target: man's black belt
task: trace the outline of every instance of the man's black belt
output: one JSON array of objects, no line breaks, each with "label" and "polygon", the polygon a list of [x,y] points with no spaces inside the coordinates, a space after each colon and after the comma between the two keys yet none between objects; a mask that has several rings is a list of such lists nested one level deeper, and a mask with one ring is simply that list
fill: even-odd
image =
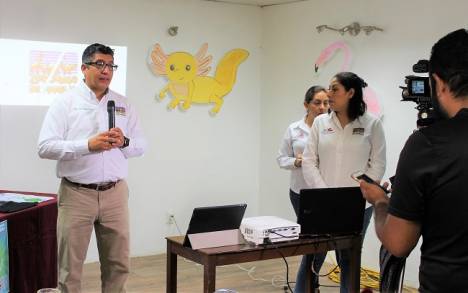
[{"label": "man's black belt", "polygon": [[81,188],[85,188],[94,190],[99,191],[104,191],[109,189],[115,186],[118,181],[116,182],[112,182],[101,184],[85,184],[73,182],[64,177],[63,179],[68,183],[76,187]]}]

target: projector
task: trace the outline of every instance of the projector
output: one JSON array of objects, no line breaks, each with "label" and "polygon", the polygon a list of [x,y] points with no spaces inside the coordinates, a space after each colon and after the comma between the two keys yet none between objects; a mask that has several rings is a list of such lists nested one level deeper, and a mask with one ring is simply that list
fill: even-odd
[{"label": "projector", "polygon": [[257,217],[244,218],[241,223],[240,228],[242,234],[247,241],[255,243],[257,245],[272,242],[278,242],[294,240],[299,238],[300,230],[300,225],[294,222],[274,216],[261,216]]}]

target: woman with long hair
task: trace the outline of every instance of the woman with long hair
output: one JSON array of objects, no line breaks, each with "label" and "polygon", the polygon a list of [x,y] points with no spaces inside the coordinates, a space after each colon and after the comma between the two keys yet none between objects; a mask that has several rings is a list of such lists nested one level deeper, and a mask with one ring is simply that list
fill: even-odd
[{"label": "woman with long hair", "polygon": [[[386,146],[383,128],[380,120],[366,111],[366,104],[363,98],[363,88],[367,86],[366,82],[353,72],[340,72],[333,77],[330,83],[328,94],[331,110],[329,114],[317,117],[312,125],[309,138],[302,157],[302,165],[305,182],[311,188],[359,186],[357,182],[352,179],[350,175],[357,171],[362,171],[375,181],[380,182],[385,172],[386,160]],[[349,292],[346,278],[349,271],[349,254],[347,250],[336,250],[336,257],[341,270],[340,277],[340,292]],[[364,238],[372,214],[372,208],[368,203],[364,215],[364,221],[362,234]],[[315,256],[315,260],[319,261],[325,258]]]}]

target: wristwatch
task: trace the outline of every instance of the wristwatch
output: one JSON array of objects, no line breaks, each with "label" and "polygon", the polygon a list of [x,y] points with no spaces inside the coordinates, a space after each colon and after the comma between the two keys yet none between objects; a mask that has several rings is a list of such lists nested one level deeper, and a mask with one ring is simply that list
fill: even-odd
[{"label": "wristwatch", "polygon": [[124,136],[124,142],[122,146],[119,148],[123,148],[122,149],[129,146],[130,140],[129,138]]}]

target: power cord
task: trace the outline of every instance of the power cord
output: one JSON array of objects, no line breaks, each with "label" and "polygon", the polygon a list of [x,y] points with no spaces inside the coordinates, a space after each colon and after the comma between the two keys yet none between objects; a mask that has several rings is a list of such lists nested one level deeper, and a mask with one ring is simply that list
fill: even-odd
[{"label": "power cord", "polygon": [[179,234],[182,235],[182,233],[177,223],[176,219],[174,215],[171,216],[171,217],[174,223]]},{"label": "power cord", "polygon": [[[252,275],[255,272],[256,266],[254,266],[249,269],[245,268],[238,264],[237,263],[236,267],[241,270],[247,272],[247,276],[253,281],[259,281],[266,282],[270,283],[273,287],[278,288],[285,288],[285,282],[289,281],[288,280],[284,280],[282,277],[278,276],[273,276],[271,280],[269,280],[262,278],[258,278]],[[177,221],[175,215],[172,215],[172,220],[175,225],[179,235],[183,235],[177,223]],[[183,261],[189,263],[193,263],[196,267],[201,268],[201,264],[194,262],[183,257],[182,256]],[[288,282],[291,283],[295,283],[293,282]],[[289,283],[287,286],[289,287]]]},{"label": "power cord", "polygon": [[[288,263],[286,259],[282,253],[278,248],[278,246],[274,245],[270,238],[268,237],[264,239],[267,244],[270,244],[275,248],[278,253],[282,258],[286,266],[286,283],[287,287],[291,293],[293,293],[293,291],[290,285],[289,278],[289,267]],[[273,233],[279,235],[283,237],[283,236],[270,230],[268,231],[271,233]],[[289,237],[284,237],[287,238],[291,238]]]},{"label": "power cord", "polygon": [[[311,264],[311,269],[312,273],[318,277],[325,277],[330,275],[336,271],[338,269],[339,272],[339,266],[337,263],[328,273],[324,274],[321,275],[320,273],[315,271],[314,265],[315,259],[315,255],[314,253],[313,258]],[[293,292],[290,286],[290,282],[288,280],[288,264],[285,258],[278,249],[278,252],[282,257],[286,264],[287,272],[286,279],[288,287],[291,292]],[[283,235],[280,234],[275,231],[269,230],[269,232],[280,236],[284,238],[297,238],[295,237],[291,237]],[[326,235],[309,235],[307,236],[314,237],[322,237],[324,236],[328,238],[332,238],[332,235],[328,234]],[[336,288],[341,286],[324,285],[320,285],[318,286]],[[266,238],[267,243],[272,244],[270,238]],[[315,243],[316,246],[319,243]]]},{"label": "power cord", "polygon": [[[173,222],[179,234],[180,235],[182,236],[183,235],[178,225],[175,215],[173,215],[172,214],[171,219]],[[182,258],[184,262],[190,263],[194,263],[196,267],[201,267],[201,264],[196,263],[187,259],[183,257],[180,258]]]},{"label": "power cord", "polygon": [[[312,273],[319,277],[324,277],[329,275],[337,269],[338,265],[335,266],[331,271],[326,274],[322,275],[320,275],[318,271],[317,273],[314,268],[315,255],[314,253],[313,258],[311,264],[311,269]],[[289,273],[289,267],[286,259],[282,254],[280,250],[277,250],[278,252],[282,257],[286,265],[286,283],[290,292],[293,292],[290,286],[289,277],[288,279]],[[280,236],[283,238],[297,238],[297,236],[286,236],[276,232],[277,231],[269,230],[269,233],[275,234]],[[265,238],[266,242],[269,244],[273,244],[270,238]],[[323,287],[340,287],[338,286],[325,286],[323,285]],[[317,235],[313,235],[313,237],[319,236]],[[279,247],[275,246],[276,250]],[[331,237],[331,235],[328,236]],[[318,243],[315,244],[318,245]]]},{"label": "power cord", "polygon": [[322,274],[322,275],[318,272],[316,272],[314,266],[315,258],[315,254],[313,254],[313,256],[311,264],[311,269],[314,274],[319,277],[324,277],[328,276],[336,270],[339,266],[337,265],[327,273],[326,274]]},{"label": "power cord", "polygon": [[[282,237],[282,238],[291,239],[296,239],[298,238],[297,234],[296,236],[286,236],[276,232],[277,231],[269,230],[267,231],[271,234],[275,234]],[[264,239],[267,239],[272,243],[270,238],[268,237]]]},{"label": "power cord", "polygon": [[[379,272],[372,270],[367,268],[361,267],[360,272],[360,283],[363,287],[368,288],[375,289],[379,289],[380,276]],[[339,266],[335,261],[334,267],[326,273],[321,275],[320,273],[315,271],[314,266],[315,254],[311,265],[311,269],[314,274],[319,277],[324,277],[328,276],[330,280],[334,281],[336,283],[340,284],[340,270]],[[289,282],[289,267],[288,263],[286,259],[277,246],[273,246],[281,256],[286,266],[286,280],[287,289],[285,285],[283,287],[286,293],[288,288],[291,293],[293,292],[290,284],[296,282]],[[250,275],[254,271],[255,267],[253,267],[249,270],[244,269],[240,265],[236,265],[241,269],[248,272],[248,276],[255,281],[261,280],[262,281],[268,281],[264,279],[257,279]],[[272,230],[268,230],[269,233],[274,234],[287,239],[297,238],[297,236],[289,236],[283,235]],[[403,288],[410,291],[413,289],[403,285],[403,281],[401,281],[401,293]],[[275,245],[268,236],[265,240],[266,244]],[[325,285],[319,285],[322,287],[326,287],[337,288],[341,286]],[[281,287],[274,284],[274,278],[272,278],[272,286],[277,287]],[[330,238],[333,238],[332,235],[324,235]],[[316,237],[319,235],[309,235],[312,237]]]},{"label": "power cord", "polygon": [[257,281],[266,282],[270,283],[273,287],[278,288],[282,288],[286,287],[287,288],[285,285],[285,280],[280,276],[274,276],[271,280],[263,279],[265,278],[260,278],[253,276],[254,271],[255,273],[256,266],[254,266],[249,269],[245,268],[238,264],[235,266],[237,267],[241,270],[247,272],[248,277],[253,281]]},{"label": "power cord", "polygon": [[[380,273],[369,268],[361,267],[360,272],[360,283],[362,287],[366,288],[379,290],[380,278]],[[329,279],[336,283],[340,284],[340,271],[339,267],[331,272],[329,276],[328,275]],[[403,292],[403,289],[410,292],[417,292],[417,290],[408,286],[403,285],[400,289],[400,292]]]}]

